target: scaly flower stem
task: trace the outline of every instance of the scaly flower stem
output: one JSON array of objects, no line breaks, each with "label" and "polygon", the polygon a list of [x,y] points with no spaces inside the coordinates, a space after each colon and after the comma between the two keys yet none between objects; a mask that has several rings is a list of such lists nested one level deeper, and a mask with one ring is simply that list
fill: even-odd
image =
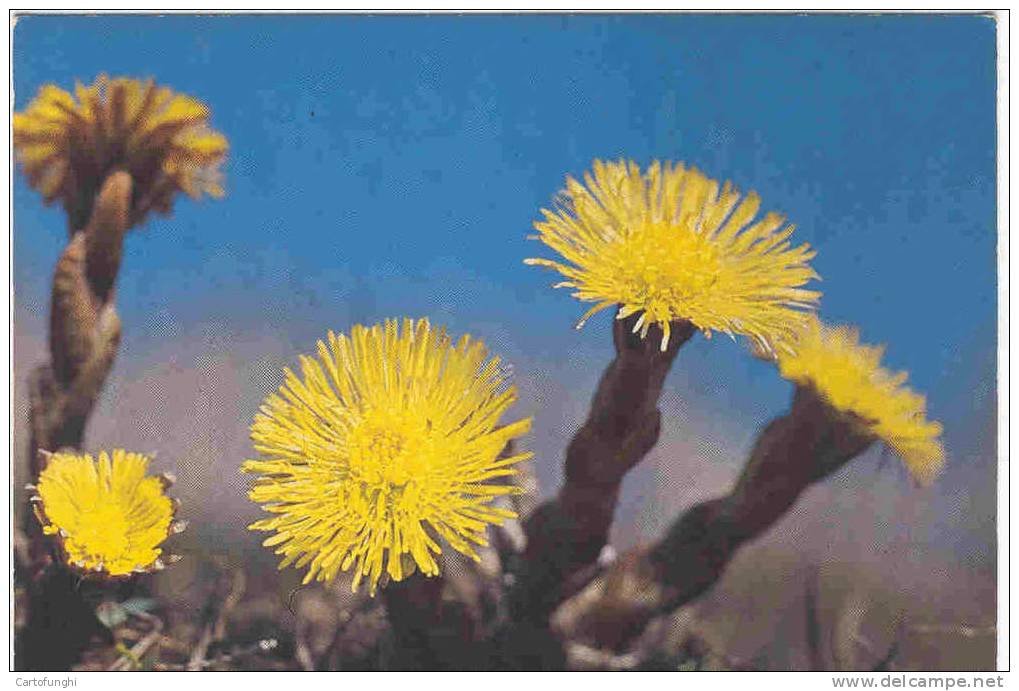
[{"label": "scaly flower stem", "polygon": [[596,561],[606,542],[623,478],[650,450],[658,440],[660,429],[660,412],[657,407],[664,381],[679,349],[694,333],[694,325],[684,321],[672,323],[672,337],[665,352],[660,350],[661,334],[643,339],[632,331],[640,315],[635,314],[613,323],[613,337],[617,355],[602,377],[592,402],[589,417],[568,446],[565,461],[565,482],[557,496],[537,509],[526,524],[528,542],[523,558],[524,566],[510,603],[512,619],[542,624],[564,596],[563,589],[573,574]]},{"label": "scaly flower stem", "polygon": [[[637,637],[652,617],[672,611],[698,597],[718,581],[737,549],[775,524],[792,506],[805,489],[832,474],[869,447],[875,438],[860,432],[858,421],[834,410],[809,387],[797,388],[790,413],[771,422],[759,436],[741,475],[729,495],[697,504],[680,517],[656,546],[638,558],[620,561],[613,569],[626,570],[627,574],[609,572],[600,577],[556,614],[557,628],[576,634],[579,629],[593,632],[599,646],[620,650]],[[599,611],[612,613],[612,622],[600,621]],[[609,593],[609,583],[630,583]],[[605,607],[607,597],[613,601],[611,607]]]},{"label": "scaly flower stem", "polygon": [[[106,178],[92,208],[89,224],[73,234],[56,267],[52,292],[50,342],[50,363],[35,369],[30,380],[30,438],[28,464],[33,483],[44,469],[48,455],[39,452],[81,447],[87,420],[110,371],[120,342],[120,324],[113,302],[113,289],[118,271],[123,239],[128,229],[132,179],[126,172],[116,172]],[[93,612],[81,599],[80,591],[72,587],[76,579],[56,563],[51,563],[51,545],[29,509],[23,515],[22,525],[30,541],[30,563],[19,565],[19,580],[27,579],[29,616],[15,663],[18,669],[63,669],[70,666],[98,625]]]},{"label": "scaly flower stem", "polygon": [[796,390],[791,413],[773,421],[761,434],[737,483],[729,496],[695,506],[678,521],[649,555],[660,582],[668,584],[664,608],[678,606],[696,597],[716,581],[739,546],[763,533],[788,511],[805,489],[839,469],[870,446],[874,438],[859,432],[849,419],[837,413],[806,387]]},{"label": "scaly flower stem", "polygon": [[59,260],[54,274],[50,321],[50,365],[39,368],[33,375],[31,390],[31,424],[32,434],[29,462],[34,480],[42,469],[38,450],[54,452],[62,448],[77,448],[81,445],[85,424],[112,365],[120,339],[120,324],[113,302],[113,289],[119,268],[122,243],[127,230],[132,181],[127,173],[117,172],[107,178],[92,210],[92,219],[86,227],[75,233]]},{"label": "scaly flower stem", "polygon": [[15,639],[14,666],[18,671],[64,671],[73,667],[94,637],[104,638],[112,644],[112,634],[99,621],[95,614],[95,589],[65,568],[54,563],[31,584],[29,618],[24,628]]},{"label": "scaly flower stem", "polygon": [[472,668],[470,641],[474,638],[474,623],[465,608],[455,606],[443,600],[444,579],[440,577],[427,578],[419,574],[405,580],[391,583],[381,590],[392,634],[392,645],[385,665],[386,669],[408,671],[464,670]]},{"label": "scaly flower stem", "polygon": [[[518,544],[508,533],[523,537],[522,528],[514,517],[491,531],[492,546],[483,549],[481,562],[466,561],[451,554],[444,555],[441,575],[432,577],[415,574],[404,580],[388,584],[382,591],[394,646],[383,668],[407,670],[485,670],[498,666],[499,649],[496,641],[488,633],[497,620],[500,608],[504,567],[518,557]],[[522,473],[513,478],[514,484],[522,489],[522,494],[500,497],[499,506],[519,514],[527,513],[522,505],[531,479]],[[499,456],[500,460],[516,457],[516,443],[509,441]]]}]

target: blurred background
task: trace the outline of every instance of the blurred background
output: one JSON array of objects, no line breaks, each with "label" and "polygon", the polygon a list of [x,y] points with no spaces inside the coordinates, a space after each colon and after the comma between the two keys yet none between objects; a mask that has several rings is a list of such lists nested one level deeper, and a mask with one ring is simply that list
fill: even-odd
[{"label": "blurred background", "polygon": [[[87,432],[87,447],[157,452],[156,469],[175,472],[189,530],[174,545],[194,565],[204,559],[245,566],[252,587],[282,599],[297,580],[294,572],[275,573],[274,558],[244,526],[259,516],[238,465],[252,454],[247,428],[261,401],[325,332],[397,316],[422,316],[481,338],[510,363],[521,394],[517,413],[535,416],[534,430],[526,440],[542,496],[557,490],[564,450],[612,353],[608,313],[573,331],[583,306],[549,287],[556,277],[521,261],[548,252],[525,236],[568,174],[581,175],[595,158],[678,159],[762,196],[764,208],[784,212],[816,250],[824,320],[858,324],[865,342],[887,344],[885,366],[910,372],[911,386],[927,395],[930,416],[944,423],[948,468],[931,489],[916,488],[896,457],[877,447],[807,494],[773,531],[743,550],[720,583],[697,606],[709,636],[729,655],[775,669],[804,668],[804,583],[816,582],[824,617],[855,607],[871,640],[893,637],[902,620],[910,623],[898,655],[917,667],[962,669],[993,668],[996,583],[996,375],[995,26],[992,18],[971,16],[709,15],[547,16],[34,16],[17,18],[13,50],[15,109],[22,110],[45,82],[67,88],[98,75],[148,77],[210,104],[213,126],[230,138],[225,200],[178,201],[173,217],[153,219],[127,239],[116,299],[125,331],[117,362]],[[761,427],[786,409],[792,387],[735,342],[697,337],[683,349],[666,385],[662,440],[623,487],[613,538],[618,551],[652,541],[683,509],[727,490]],[[26,376],[45,359],[50,279],[67,237],[65,218],[14,175],[14,488],[23,487],[27,415]],[[188,606],[195,597],[181,577],[161,584],[163,595]]]}]

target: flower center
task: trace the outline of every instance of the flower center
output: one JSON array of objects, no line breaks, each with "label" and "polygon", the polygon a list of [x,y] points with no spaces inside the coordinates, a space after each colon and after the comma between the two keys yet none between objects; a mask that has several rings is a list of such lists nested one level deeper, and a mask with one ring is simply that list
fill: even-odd
[{"label": "flower center", "polygon": [[[617,270],[622,291],[621,302],[643,304],[648,310],[657,312],[684,305],[703,299],[717,282],[722,271],[721,257],[716,246],[702,235],[690,229],[663,222],[651,223],[629,235],[613,248],[614,260],[611,265]],[[648,316],[671,318],[667,313]]]},{"label": "flower center", "polygon": [[98,503],[90,507],[85,507],[81,512],[74,530],[70,532],[68,548],[89,566],[95,566],[101,563],[122,559],[130,549],[128,537],[128,526],[122,506],[115,500],[107,503]]},{"label": "flower center", "polygon": [[426,429],[410,417],[395,411],[370,411],[352,432],[348,440],[348,470],[353,478],[359,481],[366,490],[381,490],[386,493],[401,489],[413,480],[424,468],[422,457],[428,434]]}]

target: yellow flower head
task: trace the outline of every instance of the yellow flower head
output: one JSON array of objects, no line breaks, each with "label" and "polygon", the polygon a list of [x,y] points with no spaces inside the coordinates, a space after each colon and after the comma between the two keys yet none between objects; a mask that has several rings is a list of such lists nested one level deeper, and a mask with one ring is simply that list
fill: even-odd
[{"label": "yellow flower head", "polygon": [[727,182],[722,187],[695,169],[678,164],[654,162],[643,174],[635,162],[596,162],[582,184],[570,176],[557,199],[556,211],[542,210],[544,220],[535,224],[540,240],[559,253],[566,262],[529,258],[525,263],[553,268],[569,279],[554,286],[574,288],[574,298],[597,303],[581,318],[578,328],[594,313],[618,303],[618,319],[642,311],[634,329],[644,336],[651,325],[657,323],[663,331],[662,351],[666,350],[672,320],[687,320],[710,336],[712,331],[749,336],[767,351],[796,331],[821,294],[800,287],[817,276],[807,262],[815,255],[806,244],[792,249],[788,240],[795,227],[783,226],[785,217],[771,212],[750,226],[761,203],[753,191],[744,198]]},{"label": "yellow flower head", "polygon": [[75,231],[87,224],[91,204],[104,179],[115,170],[130,172],[133,182],[132,224],[142,221],[150,210],[168,214],[177,191],[198,199],[203,193],[219,198],[223,193],[219,168],[229,148],[225,136],[208,128],[209,109],[202,102],[147,81],[99,76],[92,86],[76,85],[74,95],[52,84],[45,85],[23,112],[12,115],[13,142],[17,157],[31,185],[42,194],[47,204],[60,199]]},{"label": "yellow flower head", "polygon": [[168,483],[166,478],[146,475],[149,460],[143,455],[115,449],[111,455],[101,451],[96,462],[91,455],[52,454],[39,478],[34,501],[36,511],[45,533],[59,537],[68,566],[86,575],[118,577],[161,569],[163,565],[160,546],[170,533],[175,510],[174,504],[164,491]]},{"label": "yellow flower head", "polygon": [[495,498],[518,491],[504,479],[516,473],[513,465],[531,456],[527,453],[499,458],[509,441],[530,429],[530,418],[499,427],[500,418],[516,399],[515,389],[508,386],[498,358],[488,359],[485,345],[464,335],[455,345],[442,329],[433,328],[427,320],[405,320],[370,327],[355,326],[350,336],[328,333],[329,346],[319,340],[317,359],[302,355],[300,377],[288,369],[278,394],[268,397],[252,425],[252,438],[263,459],[246,461],[243,471],[260,474],[249,495],[273,515],[249,526],[253,530],[277,531],[263,543],[285,556],[280,566],[310,567],[303,582],[332,580],[339,572],[354,569],[353,590],[366,578],[373,595],[384,574],[397,582],[418,568],[427,575],[438,574],[439,538],[457,550],[477,560],[473,545],[486,545],[485,528],[515,514],[490,505]]},{"label": "yellow flower head", "polygon": [[783,377],[798,384],[811,386],[834,408],[857,416],[865,432],[883,441],[901,456],[914,476],[921,481],[930,481],[944,465],[944,450],[940,440],[942,427],[939,423],[927,420],[925,398],[904,385],[908,375],[904,372],[895,374],[880,367],[883,347],[860,344],[857,329],[845,326],[827,326],[814,317],[801,332],[794,344],[795,353],[781,352],[778,356],[778,366]]}]

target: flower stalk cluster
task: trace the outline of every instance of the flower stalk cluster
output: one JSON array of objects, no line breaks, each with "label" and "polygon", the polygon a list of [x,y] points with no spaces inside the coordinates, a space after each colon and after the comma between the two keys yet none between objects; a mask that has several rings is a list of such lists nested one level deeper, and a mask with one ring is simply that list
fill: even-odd
[{"label": "flower stalk cluster", "polygon": [[[530,431],[531,420],[510,415],[517,398],[507,367],[472,335],[455,339],[426,319],[402,319],[328,334],[261,406],[250,428],[256,456],[241,465],[254,478],[249,496],[267,514],[248,528],[269,533],[263,543],[282,557],[279,567],[304,569],[303,583],[331,582],[346,572],[355,593],[363,584],[372,598],[381,587],[396,641],[427,656],[396,656],[401,665],[458,667],[472,644],[472,666],[515,668],[565,665],[564,639],[582,639],[598,647],[620,650],[631,644],[650,619],[691,601],[715,583],[738,548],[772,526],[811,484],[821,481],[879,441],[896,451],[919,481],[929,482],[945,464],[940,424],[926,420],[926,400],[881,366],[882,349],[861,344],[856,330],[818,321],[813,248],[793,242],[794,227],[775,211],[759,216],[761,199],[682,164],[596,161],[582,181],[569,177],[552,210],[543,210],[536,238],[559,256],[525,261],[558,272],[578,300],[589,305],[578,327],[603,310],[616,310],[612,326],[615,355],[598,384],[587,418],[566,449],[563,487],[529,516],[517,547],[492,549],[491,529],[519,518],[507,500],[522,491],[517,478],[530,455],[514,445]],[[48,203],[60,202],[67,213],[70,237],[53,274],[49,363],[35,372],[31,384],[32,464],[36,554],[48,553],[54,565],[34,595],[23,667],[41,664],[39,649],[60,619],[51,604],[79,613],[88,609],[67,587],[69,575],[104,584],[159,570],[169,561],[163,542],[180,527],[165,477],[149,476],[147,457],[119,450],[93,457],[74,453],[117,352],[121,326],[114,304],[124,236],[152,213],[169,213],[177,195],[222,197],[220,169],[228,149],[226,138],[210,128],[207,105],[149,81],[100,76],[91,86],[77,85],[73,94],[50,84],[13,121],[15,154],[29,182]],[[731,492],[687,510],[656,545],[609,565],[601,563],[623,479],[656,445],[661,429],[660,397],[679,349],[697,333],[744,337],[796,387],[790,411],[764,428]],[[442,574],[458,558],[496,573],[494,617],[479,624],[481,606],[448,616],[449,584]],[[80,628],[62,632],[66,651],[78,651],[95,623],[82,614]],[[449,646],[450,618],[465,632],[463,646]]]},{"label": "flower stalk cluster", "polygon": [[[772,213],[747,228],[760,204],[754,193],[740,203],[738,193],[680,165],[654,163],[645,173],[632,163],[596,163],[582,184],[569,177],[556,211],[544,211],[537,238],[561,254],[563,261],[533,258],[526,263],[552,268],[569,279],[554,286],[574,288],[578,300],[597,303],[581,320],[618,303],[617,319],[634,321],[632,331],[646,337],[651,323],[662,326],[661,349],[666,350],[677,318],[709,335],[712,330],[747,336],[757,354],[774,361],[781,375],[797,385],[792,410],[764,429],[736,485],[728,496],[698,504],[679,518],[658,545],[599,571],[596,545],[557,573],[559,588],[537,588],[517,607],[535,614],[540,623],[551,611],[556,641],[584,639],[599,647],[621,651],[637,637],[650,619],[692,600],[714,584],[739,546],[763,532],[788,511],[805,488],[830,474],[880,440],[899,453],[917,480],[931,481],[944,463],[940,424],[926,421],[924,398],[903,386],[907,375],[889,373],[880,367],[882,349],[860,344],[855,329],[824,326],[812,312],[821,294],[801,288],[815,274],[807,263],[815,254],[804,245],[793,249],[782,217]],[[606,480],[590,485],[598,499],[611,518],[621,476],[601,471],[597,452],[579,460],[574,454],[590,431],[584,426],[567,451],[567,479],[559,498],[536,511],[530,522],[527,567],[555,561],[561,553],[578,553],[555,542],[548,516],[560,515],[562,498],[571,492],[571,465],[583,464],[589,474]],[[580,524],[593,512],[573,508],[565,524]],[[516,664],[533,657],[537,651],[525,647]],[[594,569],[594,581],[584,588],[585,573]],[[635,434],[641,425],[632,420],[627,431]],[[647,394],[657,396],[657,388],[645,385]],[[577,595],[567,583],[579,580]],[[567,662],[564,650],[554,664]],[[595,397],[592,420],[600,407]]]}]

